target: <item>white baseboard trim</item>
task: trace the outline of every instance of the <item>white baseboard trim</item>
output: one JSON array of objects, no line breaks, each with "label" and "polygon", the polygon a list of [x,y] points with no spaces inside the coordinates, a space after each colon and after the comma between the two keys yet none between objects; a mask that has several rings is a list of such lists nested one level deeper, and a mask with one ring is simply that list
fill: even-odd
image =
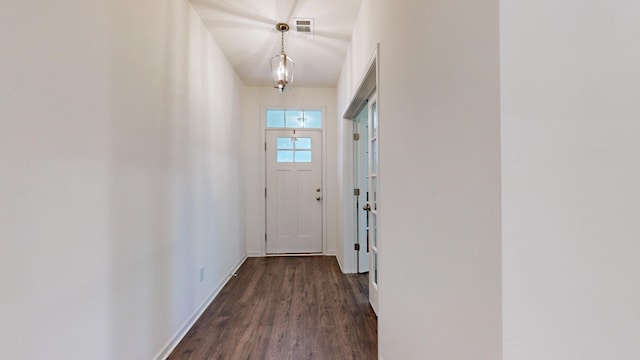
[{"label": "white baseboard trim", "polygon": [[292,253],[264,254],[258,251],[247,252],[246,255],[248,258],[259,257],[266,257],[289,256],[337,256],[337,252],[334,250],[330,250],[323,253]]},{"label": "white baseboard trim", "polygon": [[344,270],[342,259],[336,252],[335,258],[336,256],[337,261],[341,271],[344,273],[347,273]]},{"label": "white baseboard trim", "polygon": [[279,253],[275,254],[267,254],[260,257],[304,257],[321,256],[325,256],[324,254],[320,253]]},{"label": "white baseboard trim", "polygon": [[194,313],[172,337],[162,349],[154,358],[158,360],[166,360],[195,323],[198,320],[224,287],[237,271],[247,258],[247,256],[243,256],[240,260],[229,272],[229,274],[211,293]]}]

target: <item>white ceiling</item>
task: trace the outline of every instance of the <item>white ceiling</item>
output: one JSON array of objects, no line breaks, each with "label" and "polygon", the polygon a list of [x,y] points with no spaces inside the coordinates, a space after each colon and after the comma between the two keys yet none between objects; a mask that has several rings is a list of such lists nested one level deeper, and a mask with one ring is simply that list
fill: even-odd
[{"label": "white ceiling", "polygon": [[[292,28],[285,36],[285,52],[295,61],[294,87],[332,87],[336,86],[341,68],[362,0],[192,0],[193,5],[228,59],[246,85],[253,86],[272,86],[270,71],[269,60],[280,52],[280,33],[274,28],[277,22],[287,22]],[[315,37],[307,38],[293,32],[293,18],[313,18],[315,22]]]}]

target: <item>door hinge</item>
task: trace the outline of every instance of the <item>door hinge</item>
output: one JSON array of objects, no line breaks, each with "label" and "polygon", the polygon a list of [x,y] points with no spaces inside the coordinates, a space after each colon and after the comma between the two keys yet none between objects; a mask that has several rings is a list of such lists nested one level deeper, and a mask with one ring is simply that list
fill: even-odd
[{"label": "door hinge", "polygon": [[267,241],[267,235],[265,232],[265,244]]},{"label": "door hinge", "polygon": [[267,196],[267,189],[265,186],[265,199]]},{"label": "door hinge", "polygon": [[357,243],[353,245],[355,246],[354,247],[355,251],[360,251],[360,245],[361,244]]},{"label": "door hinge", "polygon": [[358,133],[354,133],[353,136],[353,140],[355,141],[359,141],[360,139],[360,134]]},{"label": "door hinge", "polygon": [[354,194],[355,196],[359,196],[360,194],[360,190],[359,188],[355,188],[354,190]]},{"label": "door hinge", "polygon": [[266,152],[267,150],[267,144],[265,141],[264,148]]}]

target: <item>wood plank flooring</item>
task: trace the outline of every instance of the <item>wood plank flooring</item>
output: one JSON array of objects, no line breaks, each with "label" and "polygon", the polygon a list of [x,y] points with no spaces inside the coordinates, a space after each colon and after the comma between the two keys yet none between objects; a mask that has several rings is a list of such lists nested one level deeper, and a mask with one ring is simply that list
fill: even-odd
[{"label": "wood plank flooring", "polygon": [[334,257],[314,256],[310,257],[283,257],[249,258],[224,288],[170,356],[170,360],[195,359],[279,359],[358,359],[369,360],[377,359],[377,319],[368,302],[367,274],[342,274]]}]

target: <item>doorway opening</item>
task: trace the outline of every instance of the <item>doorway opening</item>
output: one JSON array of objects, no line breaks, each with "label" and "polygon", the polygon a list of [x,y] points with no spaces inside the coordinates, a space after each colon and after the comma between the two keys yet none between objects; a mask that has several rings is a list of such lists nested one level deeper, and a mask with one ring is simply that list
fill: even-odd
[{"label": "doorway opening", "polygon": [[[381,255],[380,248],[381,239],[378,232],[380,221],[380,203],[378,164],[379,145],[378,90],[379,69],[378,65],[379,43],[371,58],[365,74],[357,89],[343,114],[344,120],[351,120],[351,126],[354,130],[354,146],[345,153],[344,161],[350,163],[352,167],[345,167],[354,173],[354,202],[345,202],[345,228],[353,229],[353,239],[344,238],[345,251],[352,240],[354,247],[353,257],[355,265],[353,269],[357,272],[363,272],[369,269],[369,301],[374,311],[378,313],[379,276]],[[368,249],[368,260],[364,258]],[[367,124],[364,128],[365,118]]]}]

